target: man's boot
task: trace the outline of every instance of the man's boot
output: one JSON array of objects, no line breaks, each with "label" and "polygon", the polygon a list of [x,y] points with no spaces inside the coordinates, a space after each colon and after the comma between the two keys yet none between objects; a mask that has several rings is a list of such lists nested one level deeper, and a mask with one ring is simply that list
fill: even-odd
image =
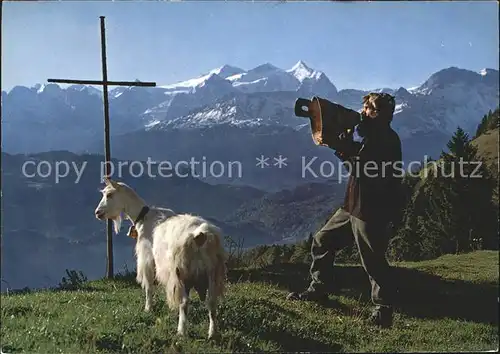
[{"label": "man's boot", "polygon": [[376,306],[373,311],[369,319],[369,323],[373,325],[378,326],[382,328],[389,328],[392,326],[393,320],[393,309],[392,307],[382,306]]}]

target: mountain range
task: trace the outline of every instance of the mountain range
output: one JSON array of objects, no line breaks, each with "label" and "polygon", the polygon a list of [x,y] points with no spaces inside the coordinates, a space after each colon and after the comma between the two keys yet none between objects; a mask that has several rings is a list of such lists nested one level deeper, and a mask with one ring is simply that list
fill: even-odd
[{"label": "mountain range", "polygon": [[[361,108],[362,96],[370,91],[354,89],[339,90],[325,74],[300,61],[287,71],[267,62],[248,71],[227,64],[195,78],[172,84],[150,88],[138,87],[119,87],[110,91],[110,104],[112,147],[112,156],[120,159],[165,160],[174,163],[192,158],[226,162],[238,161],[247,168],[245,175],[238,178],[206,176],[205,181],[212,183],[236,183],[274,191],[324,179],[312,176],[303,177],[301,158],[317,158],[316,162],[338,163],[330,149],[313,145],[307,119],[296,117],[293,112],[295,100],[300,97],[309,98],[316,95],[356,110]],[[479,72],[452,67],[434,73],[416,88],[383,88],[370,90],[388,92],[395,95],[397,103],[393,126],[403,140],[404,161],[423,160],[425,156],[435,157],[458,125],[472,134],[481,116],[498,106],[499,94],[499,71],[492,69],[485,69]],[[30,88],[17,86],[8,92],[2,92],[3,127],[2,132],[3,150],[10,153],[34,153],[55,150],[65,150],[76,153],[101,153],[103,148],[102,92],[94,87],[75,85],[63,88],[55,84],[39,85]],[[288,159],[287,169],[254,170],[257,157],[262,155],[272,159],[281,155]]]}]

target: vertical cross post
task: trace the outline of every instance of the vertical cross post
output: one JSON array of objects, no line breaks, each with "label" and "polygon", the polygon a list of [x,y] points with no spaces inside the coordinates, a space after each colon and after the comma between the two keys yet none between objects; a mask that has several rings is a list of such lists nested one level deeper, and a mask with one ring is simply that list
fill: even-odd
[{"label": "vertical cross post", "polygon": [[[105,172],[106,176],[111,176],[110,167],[111,160],[110,147],[110,133],[109,110],[108,86],[132,86],[153,87],[157,86],[155,82],[142,82],[112,81],[108,81],[107,72],[106,44],[105,33],[105,27],[104,16],[100,16],[101,42],[102,77],[102,80],[87,80],[65,79],[48,79],[48,82],[70,84],[68,83],[90,85],[102,85],[103,89],[104,121],[104,138],[105,160]],[[107,263],[106,274],[107,278],[114,278],[113,259],[113,248],[112,235],[113,229],[111,220],[107,220],[106,234],[107,236]]]},{"label": "vertical cross post", "polygon": [[[108,82],[107,73],[106,43],[105,34],[105,17],[100,15],[101,45],[102,72],[103,88],[104,121],[104,129],[105,171],[106,176],[110,176],[110,135],[109,112]],[[106,228],[107,240],[107,261],[106,276],[109,278],[113,278],[114,273],[113,264],[113,250],[112,227],[112,220],[108,219]]]}]

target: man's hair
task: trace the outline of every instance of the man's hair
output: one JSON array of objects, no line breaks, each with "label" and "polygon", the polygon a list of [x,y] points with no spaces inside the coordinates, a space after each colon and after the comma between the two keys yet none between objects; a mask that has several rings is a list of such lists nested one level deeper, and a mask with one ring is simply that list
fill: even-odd
[{"label": "man's hair", "polygon": [[394,110],[395,112],[395,97],[389,94],[385,93],[379,93],[371,92],[363,97],[363,105],[367,103],[373,106],[378,111],[380,116],[386,117],[390,121],[392,121]]}]

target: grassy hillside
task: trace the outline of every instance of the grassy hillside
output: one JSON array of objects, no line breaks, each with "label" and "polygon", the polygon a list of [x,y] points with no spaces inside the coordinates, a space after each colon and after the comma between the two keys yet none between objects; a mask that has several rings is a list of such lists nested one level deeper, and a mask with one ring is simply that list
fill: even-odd
[{"label": "grassy hillside", "polygon": [[499,140],[500,128],[496,128],[487,131],[480,135],[471,142],[477,148],[479,156],[482,158],[487,165],[493,176],[496,176],[497,180],[497,185],[494,191],[493,199],[498,206],[499,202],[499,188],[498,184],[499,172]]},{"label": "grassy hillside", "polygon": [[492,170],[498,173],[499,161],[499,136],[500,128],[489,130],[476,138],[471,143],[478,148],[478,153],[484,160]]},{"label": "grassy hillside", "polygon": [[[500,122],[500,107],[484,115],[480,123],[477,128],[475,139],[471,142],[477,149],[479,155],[486,163],[490,169],[491,173],[499,179],[499,144]],[[497,205],[498,203],[498,184],[494,195]]]},{"label": "grassy hillside", "polygon": [[183,341],[175,337],[177,313],[168,311],[163,301],[163,293],[157,289],[153,313],[143,313],[144,296],[131,274],[112,281],[101,280],[84,284],[78,291],[39,291],[2,295],[1,331],[3,352],[57,352],[78,353],[101,352],[113,353],[120,352],[187,352],[324,351],[348,352],[359,351],[393,352],[408,351],[473,351],[498,349],[498,252],[478,251],[470,254],[444,256],[432,261],[397,264],[394,279],[400,279],[401,296],[392,329],[381,330],[370,327],[363,322],[369,313],[369,287],[366,275],[360,266],[343,266],[339,268],[340,290],[325,304],[290,302],[284,300],[288,290],[301,289],[307,282],[308,264],[281,264],[259,269],[239,269],[231,271],[228,295],[220,309],[222,336],[218,342],[206,342],[208,320],[206,310],[196,295],[192,294],[193,304],[189,316],[192,325],[189,331],[191,338]]}]

